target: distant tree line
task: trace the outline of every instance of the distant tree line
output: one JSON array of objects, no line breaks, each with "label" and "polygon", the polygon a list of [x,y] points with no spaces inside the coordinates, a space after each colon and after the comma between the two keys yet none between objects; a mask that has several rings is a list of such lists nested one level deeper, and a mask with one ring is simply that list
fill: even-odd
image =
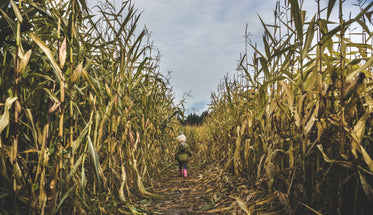
[{"label": "distant tree line", "polygon": [[197,113],[192,113],[190,114],[185,118],[184,119],[179,117],[179,121],[180,121],[182,125],[193,125],[191,126],[200,125],[204,122],[204,120],[208,115],[208,111],[205,111],[200,114],[202,115],[195,114]]}]

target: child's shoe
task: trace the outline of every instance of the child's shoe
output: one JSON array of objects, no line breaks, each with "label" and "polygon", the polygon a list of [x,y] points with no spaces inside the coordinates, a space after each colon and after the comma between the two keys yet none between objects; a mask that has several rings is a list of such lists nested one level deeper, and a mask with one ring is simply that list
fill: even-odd
[{"label": "child's shoe", "polygon": [[187,176],[187,169],[184,169],[184,173],[183,171],[184,174],[185,179]]},{"label": "child's shoe", "polygon": [[182,174],[182,170],[180,169],[178,173],[178,177],[182,177],[183,175]]}]

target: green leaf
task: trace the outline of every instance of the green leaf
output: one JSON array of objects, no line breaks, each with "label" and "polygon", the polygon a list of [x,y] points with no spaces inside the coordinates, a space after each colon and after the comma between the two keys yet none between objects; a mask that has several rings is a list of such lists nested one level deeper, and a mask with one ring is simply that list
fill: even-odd
[{"label": "green leaf", "polygon": [[264,27],[266,33],[269,37],[271,39],[272,43],[275,43],[276,42],[270,31],[268,30],[267,26],[259,15],[258,16],[261,22],[263,27]]},{"label": "green leaf", "polygon": [[330,0],[328,1],[327,14],[327,20],[329,20],[330,15],[334,6],[336,2],[336,0]]},{"label": "green leaf", "polygon": [[269,72],[266,58],[260,57],[262,58],[259,58],[261,65],[262,69],[263,69],[265,76],[267,79],[267,80],[271,79],[270,74]]},{"label": "green leaf", "polygon": [[5,18],[13,32],[15,34],[17,33],[17,29],[16,25],[17,26],[15,21],[10,18],[1,8],[0,11]]},{"label": "green leaf", "polygon": [[90,136],[87,136],[88,151],[92,159],[94,166],[95,171],[96,173],[97,179],[100,185],[100,177],[99,170],[100,166],[99,162],[99,158],[98,154],[93,145],[91,140]]},{"label": "green leaf", "polygon": [[65,200],[69,197],[71,193],[74,189],[77,184],[76,182],[65,194],[58,205],[55,211],[54,210],[54,214],[56,214]]},{"label": "green leaf", "polygon": [[72,146],[72,153],[73,155],[77,152],[76,151],[80,145],[83,139],[88,132],[89,129],[92,124],[92,121],[89,121],[86,125],[84,129],[79,133],[79,135],[76,140],[73,141]]},{"label": "green leaf", "polygon": [[291,10],[292,16],[294,20],[295,26],[297,33],[297,37],[300,41],[302,45],[303,42],[303,28],[301,15],[300,8],[298,2],[298,0],[289,0],[289,1],[291,5]]},{"label": "green leaf", "polygon": [[35,143],[35,148],[39,147],[38,146],[38,142],[37,129],[35,128],[34,119],[33,121],[33,116],[30,109],[28,107],[26,110],[26,115],[29,120],[30,120],[32,128],[32,133]]},{"label": "green leaf", "polygon": [[306,38],[304,46],[302,52],[302,59],[305,59],[306,55],[309,51],[309,49],[313,40],[314,36],[315,28],[314,29],[316,15],[314,15],[308,26],[308,28],[306,34]]},{"label": "green leaf", "polygon": [[263,38],[263,42],[266,55],[267,60],[270,56],[271,55],[269,45],[267,41],[265,36],[261,37]]},{"label": "green leaf", "polygon": [[357,74],[361,72],[373,64],[373,57],[370,57],[368,61],[362,66],[356,70],[352,72],[347,76],[346,81],[351,82],[355,76]]},{"label": "green leaf", "polygon": [[245,57],[248,57],[245,55],[241,60],[239,65],[241,65],[241,67],[244,71],[246,75],[249,79],[251,83],[252,86],[255,86],[255,83],[247,69],[243,64]]},{"label": "green leaf", "polygon": [[45,88],[42,89],[48,94],[50,99],[55,103],[58,103],[59,101],[59,100],[49,89]]},{"label": "green leaf", "polygon": [[83,158],[85,154],[83,153],[82,153],[78,160],[75,162],[72,168],[67,176],[67,182],[68,184],[70,180],[73,175],[74,173],[75,175],[75,173],[82,162]]}]

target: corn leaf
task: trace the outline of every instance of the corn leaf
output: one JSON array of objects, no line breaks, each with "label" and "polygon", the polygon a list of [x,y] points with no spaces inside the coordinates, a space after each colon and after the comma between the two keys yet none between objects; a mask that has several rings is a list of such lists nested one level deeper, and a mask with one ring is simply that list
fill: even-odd
[{"label": "corn leaf", "polygon": [[373,202],[373,190],[369,183],[368,183],[364,177],[360,172],[361,171],[358,171],[361,184],[364,191],[364,192],[371,202],[372,200]]},{"label": "corn leaf", "polygon": [[54,212],[54,214],[57,213],[64,202],[71,194],[75,187],[76,187],[77,183],[75,183],[65,194],[62,198],[60,202]]},{"label": "corn leaf", "polygon": [[336,0],[328,0],[327,15],[327,20],[329,20],[330,15],[335,4]]},{"label": "corn leaf", "polygon": [[68,184],[70,180],[73,176],[82,162],[84,155],[84,153],[82,153],[82,154],[79,158],[74,164],[72,168],[67,176],[67,182]]},{"label": "corn leaf", "polygon": [[67,48],[67,44],[66,39],[65,37],[59,49],[59,57],[58,55],[59,59],[60,66],[61,70],[64,66],[66,61],[67,50],[66,52]]},{"label": "corn leaf", "polygon": [[300,9],[298,2],[298,0],[289,0],[289,2],[291,5],[291,12],[297,33],[297,37],[301,43],[302,45],[303,41],[303,28]]},{"label": "corn leaf", "polygon": [[16,16],[19,22],[22,22],[23,20],[21,13],[18,7],[13,0],[10,0],[11,5]]},{"label": "corn leaf", "polygon": [[356,75],[357,74],[364,71],[367,68],[373,64],[373,57],[370,57],[368,61],[362,66],[356,70],[352,72],[348,75],[347,74],[346,81],[351,82]]},{"label": "corn leaf", "polygon": [[314,15],[308,26],[308,28],[306,34],[306,38],[302,52],[302,59],[305,59],[306,55],[306,54],[310,52],[309,49],[314,38],[315,27],[315,21],[316,15]]},{"label": "corn leaf", "polygon": [[0,11],[3,16],[3,18],[4,16],[14,34],[18,33],[17,32],[17,28],[16,26],[17,26],[16,22],[12,19],[0,8]]},{"label": "corn leaf", "polygon": [[100,181],[99,164],[99,158],[98,154],[93,145],[91,140],[90,136],[87,136],[88,151],[92,159],[92,160],[94,167],[96,173],[97,179],[100,185]]},{"label": "corn leaf", "polygon": [[17,97],[8,97],[6,100],[4,109],[4,113],[0,116],[0,134],[1,134],[3,130],[7,127],[9,123],[9,119],[10,115],[9,110],[11,106],[17,99]]},{"label": "corn leaf", "polygon": [[236,200],[241,209],[242,209],[247,213],[245,214],[249,215],[251,214],[245,202],[244,202],[238,197],[231,197]]},{"label": "corn leaf", "polygon": [[85,189],[87,184],[87,179],[85,171],[85,169],[84,165],[82,165],[81,174],[81,184],[83,192],[84,192]]},{"label": "corn leaf", "polygon": [[46,54],[52,65],[53,70],[56,77],[59,82],[63,81],[63,76],[62,71],[59,66],[54,57],[51,51],[43,41],[32,32],[30,32],[28,33],[31,38],[43,51]]},{"label": "corn leaf", "polygon": [[312,128],[314,124],[318,113],[319,107],[319,105],[316,105],[316,106],[313,113],[307,123],[305,127],[305,134],[307,134],[311,131],[311,127]]},{"label": "corn leaf", "polygon": [[29,50],[28,50],[24,56],[22,58],[20,62],[19,66],[17,70],[18,75],[24,72],[25,69],[29,61],[32,51],[31,49]]},{"label": "corn leaf", "polygon": [[89,131],[91,124],[92,126],[92,121],[90,120],[86,125],[84,129],[79,133],[79,135],[76,140],[73,141],[72,146],[72,153],[74,156],[83,139],[88,132],[88,129]]}]

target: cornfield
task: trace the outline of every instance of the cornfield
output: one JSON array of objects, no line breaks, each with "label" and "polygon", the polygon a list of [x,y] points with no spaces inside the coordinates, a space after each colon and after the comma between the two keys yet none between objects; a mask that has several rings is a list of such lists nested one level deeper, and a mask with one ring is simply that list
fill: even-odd
[{"label": "cornfield", "polygon": [[[163,76],[159,69],[160,53],[154,46],[147,29],[137,27],[140,15],[131,1],[123,1],[120,7],[107,0],[96,6],[94,14],[87,6],[85,0],[57,1],[35,0],[4,0],[0,5],[0,214],[136,214],[147,213],[139,205],[142,198],[160,198],[159,194],[152,192],[154,177],[162,171],[162,165],[173,160],[174,139],[178,131],[182,129],[200,160],[201,165],[219,167],[213,174],[233,174],[239,183],[234,196],[224,196],[227,188],[218,195],[236,202],[236,211],[249,214],[369,214],[372,209],[373,195],[372,125],[373,121],[372,68],[373,61],[372,2],[359,0],[354,5],[359,11],[353,16],[344,0],[314,1],[316,12],[310,15],[303,8],[304,1],[292,0],[277,1],[274,12],[274,24],[269,24],[259,17],[264,30],[261,46],[250,40],[247,26],[245,34],[245,52],[240,59],[238,79],[226,77],[211,98],[208,115],[202,125],[181,127],[178,117],[183,116],[183,104],[177,105],[168,76]],[[219,178],[209,174],[207,178],[210,182]],[[231,210],[232,206],[214,211]],[[253,57],[249,56],[249,48],[254,52]]]}]

